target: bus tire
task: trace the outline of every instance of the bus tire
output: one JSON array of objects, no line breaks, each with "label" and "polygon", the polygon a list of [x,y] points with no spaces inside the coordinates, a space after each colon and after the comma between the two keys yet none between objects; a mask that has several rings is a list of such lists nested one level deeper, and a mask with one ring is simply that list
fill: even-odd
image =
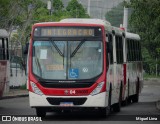
[{"label": "bus tire", "polygon": [[108,107],[104,107],[106,108],[102,108],[100,111],[100,116],[104,118],[108,116],[110,112],[110,108]]},{"label": "bus tire", "polygon": [[139,98],[138,99],[139,95],[137,94],[135,94],[132,99],[133,103],[137,103]]},{"label": "bus tire", "polygon": [[112,89],[112,85],[110,84],[109,94],[108,101],[108,106],[104,108],[102,108],[100,112],[102,113],[100,113],[102,117],[105,117],[109,115],[111,111],[111,103]]},{"label": "bus tire", "polygon": [[137,94],[133,95],[132,101],[135,103],[137,103],[139,100],[139,78],[136,85],[136,93]]},{"label": "bus tire", "polygon": [[128,78],[128,93],[127,104],[130,104],[132,100],[130,94],[129,93],[130,89],[130,85],[129,80]]},{"label": "bus tire", "polygon": [[126,97],[125,100],[123,100],[121,105],[123,106],[127,106],[128,104],[128,97]]},{"label": "bus tire", "polygon": [[36,108],[36,114],[39,118],[40,117],[44,118],[46,116],[46,112],[44,108]]},{"label": "bus tire", "polygon": [[118,103],[114,104],[113,107],[113,111],[116,112],[120,112],[121,108],[122,96],[122,90],[123,86],[122,88],[122,82],[121,82],[119,95],[119,99]]}]

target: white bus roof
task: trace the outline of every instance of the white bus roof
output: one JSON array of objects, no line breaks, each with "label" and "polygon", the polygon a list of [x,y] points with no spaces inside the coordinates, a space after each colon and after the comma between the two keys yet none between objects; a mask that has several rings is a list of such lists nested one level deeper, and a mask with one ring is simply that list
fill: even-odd
[{"label": "white bus roof", "polygon": [[66,23],[73,23],[88,24],[96,24],[103,25],[105,29],[106,29],[111,32],[112,30],[112,28],[111,23],[105,20],[100,19],[86,18],[69,18],[67,19],[63,19],[59,22]]},{"label": "white bus roof", "polygon": [[126,32],[125,35],[126,33],[126,38],[128,38],[129,40],[129,38],[137,40],[140,40],[140,36],[137,34]]},{"label": "white bus roof", "polygon": [[108,25],[110,26],[111,25],[108,21],[99,19],[83,18],[70,18],[66,19],[62,19],[60,22],[71,23],[81,23],[94,24]]},{"label": "white bus roof", "polygon": [[0,29],[0,38],[5,38],[9,36],[8,32],[4,29]]}]

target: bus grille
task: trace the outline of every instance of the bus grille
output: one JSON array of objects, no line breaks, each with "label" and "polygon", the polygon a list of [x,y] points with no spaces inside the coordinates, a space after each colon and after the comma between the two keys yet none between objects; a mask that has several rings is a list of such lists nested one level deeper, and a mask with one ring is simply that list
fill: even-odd
[{"label": "bus grille", "polygon": [[53,105],[60,105],[61,102],[73,102],[74,105],[83,105],[87,99],[88,98],[46,98],[49,103]]}]

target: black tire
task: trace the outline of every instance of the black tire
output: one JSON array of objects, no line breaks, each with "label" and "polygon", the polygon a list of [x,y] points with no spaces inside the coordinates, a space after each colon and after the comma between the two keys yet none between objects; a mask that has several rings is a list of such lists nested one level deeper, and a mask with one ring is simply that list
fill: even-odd
[{"label": "black tire", "polygon": [[123,106],[127,106],[128,104],[128,99],[127,97],[124,101],[123,100],[121,105]]},{"label": "black tire", "polygon": [[111,111],[111,104],[112,92],[112,84],[110,84],[109,96],[108,101],[108,108],[110,114]]},{"label": "black tire", "polygon": [[100,111],[100,115],[103,117],[105,117],[109,115],[111,111],[111,97],[112,89],[112,85],[110,84],[109,96],[108,101],[108,106],[104,108],[103,107]]},{"label": "black tire", "polygon": [[139,96],[140,95],[136,94],[132,97],[132,102],[135,103],[137,103],[139,100]]},{"label": "black tire", "polygon": [[36,108],[36,115],[39,117],[45,118],[46,114],[46,110],[43,108]]},{"label": "black tire", "polygon": [[100,113],[101,117],[105,118],[109,115],[110,111],[111,110],[107,107],[103,108],[100,110]]},{"label": "black tire", "polygon": [[128,93],[127,104],[130,104],[132,100],[130,94],[129,93],[130,89],[129,91],[130,86],[129,79],[128,80]]},{"label": "black tire", "polygon": [[127,104],[131,104],[132,98],[131,100],[131,96],[129,96],[127,100]]},{"label": "black tire", "polygon": [[136,103],[139,101],[139,79],[138,79],[136,87],[136,93],[133,97],[132,100],[135,104]]},{"label": "black tire", "polygon": [[119,98],[119,102],[113,105],[113,111],[116,112],[120,112],[121,108],[122,96],[122,90],[123,86],[122,88],[122,83],[121,81],[120,91]]}]

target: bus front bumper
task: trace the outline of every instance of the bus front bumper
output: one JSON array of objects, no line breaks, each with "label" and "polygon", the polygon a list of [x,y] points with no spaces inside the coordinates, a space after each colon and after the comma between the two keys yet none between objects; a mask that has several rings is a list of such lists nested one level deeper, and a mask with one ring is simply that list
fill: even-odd
[{"label": "bus front bumper", "polygon": [[29,98],[30,106],[33,107],[69,107],[67,106],[72,107],[81,107],[79,108],[84,107],[106,107],[108,104],[108,98],[106,94],[106,92],[103,92],[99,94],[95,95],[91,96],[93,95],[83,96],[51,96],[41,95],[43,96],[33,93],[34,92],[29,92]]}]

